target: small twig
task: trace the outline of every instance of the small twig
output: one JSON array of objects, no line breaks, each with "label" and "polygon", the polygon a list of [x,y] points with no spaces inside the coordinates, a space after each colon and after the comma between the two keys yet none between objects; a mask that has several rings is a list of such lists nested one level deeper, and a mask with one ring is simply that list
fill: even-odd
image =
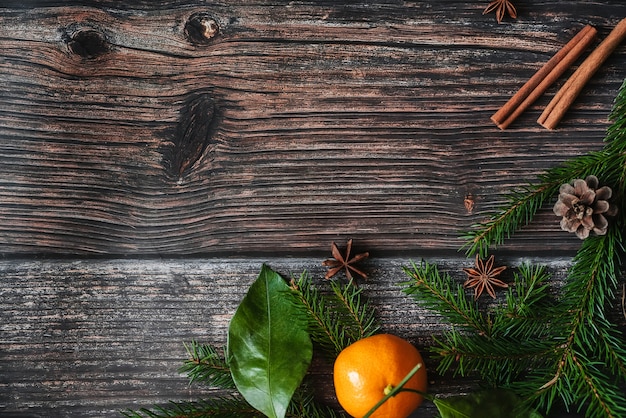
[{"label": "small twig", "polygon": [[402,380],[397,386],[393,388],[376,404],[362,417],[367,418],[371,417],[378,408],[385,402],[390,398],[402,391],[409,391],[417,393],[424,397],[428,397],[425,393],[412,389],[404,389],[404,387],[409,380],[415,375],[422,366],[422,364],[418,363]]}]

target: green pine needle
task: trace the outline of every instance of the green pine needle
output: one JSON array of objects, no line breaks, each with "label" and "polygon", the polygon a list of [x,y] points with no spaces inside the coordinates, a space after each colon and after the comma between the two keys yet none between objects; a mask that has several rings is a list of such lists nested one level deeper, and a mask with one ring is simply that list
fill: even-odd
[{"label": "green pine needle", "polygon": [[[602,184],[610,186],[613,191],[612,200],[621,212],[611,220],[607,235],[590,237],[584,240],[574,259],[565,284],[555,299],[551,300],[545,278],[536,282],[516,283],[516,293],[507,292],[506,303],[494,311],[490,327],[492,339],[503,337],[496,345],[488,347],[483,334],[474,335],[452,331],[438,344],[442,359],[441,369],[456,368],[462,374],[474,370],[486,378],[505,380],[521,370],[520,364],[530,369],[511,384],[518,392],[548,412],[558,400],[568,407],[574,407],[592,417],[626,417],[626,350],[623,336],[607,316],[607,309],[614,306],[621,275],[621,263],[626,255],[623,243],[623,233],[626,229],[626,79],[617,96],[610,116],[612,124],[607,131],[604,149],[573,158],[539,176],[537,182],[506,195],[509,204],[484,223],[475,225],[465,237],[467,255],[479,254],[484,258],[492,246],[501,245],[519,229],[529,224],[538,211],[556,199],[560,185],[590,175],[596,175]],[[510,350],[512,356],[523,354],[525,349],[532,353],[533,346],[526,347],[526,341],[543,341],[552,346],[542,358],[546,361],[532,364],[519,360],[501,360],[506,372],[496,375],[489,354],[496,358]],[[519,343],[507,343],[506,338],[518,339]],[[533,277],[527,273],[520,269],[521,276]],[[433,303],[433,308],[442,309],[441,304]],[[536,348],[538,353],[545,348],[539,344]],[[472,309],[466,315],[476,316]]]},{"label": "green pine needle", "polygon": [[184,363],[179,371],[187,375],[190,379],[190,383],[199,382],[203,383],[211,387],[223,389],[234,389],[235,387],[229,368],[223,355],[219,354],[216,348],[211,345],[205,344],[201,344],[194,341],[185,345],[189,358]]},{"label": "green pine needle", "polygon": [[[403,283],[405,293],[413,296],[416,300],[443,315],[453,327],[440,338],[435,338],[432,350],[439,358],[438,372],[442,374],[451,371],[456,375],[466,376],[476,372],[484,379],[496,386],[511,382],[531,367],[540,367],[553,352],[553,343],[542,338],[546,331],[544,314],[550,309],[548,286],[544,282],[547,278],[543,268],[539,267],[522,266],[513,286],[507,294],[507,303],[486,316],[481,312],[476,301],[466,295],[460,283],[455,288],[451,284],[452,280],[449,275],[439,272],[436,266],[423,261],[420,265],[412,264],[412,269],[405,268],[405,273],[413,280]],[[543,305],[545,311],[534,314],[534,310]]]},{"label": "green pine needle", "polygon": [[[209,399],[193,402],[170,402],[165,406],[155,406],[151,409],[143,408],[136,411],[130,410],[122,411],[122,415],[131,418],[198,418],[202,417],[229,418],[252,417],[265,417],[262,413],[253,408],[243,397],[237,394],[229,397],[215,395]],[[182,371],[186,372],[191,382],[196,381],[204,383],[212,387],[231,391],[235,389],[229,369],[224,357],[212,346],[194,342],[185,345],[190,357],[183,366]],[[336,412],[329,407],[316,402],[308,385],[304,382],[295,393],[288,407],[286,418],[344,418],[344,414]]]},{"label": "green pine needle", "polygon": [[129,418],[219,418],[264,417],[264,415],[253,408],[242,397],[231,398],[216,397],[212,399],[195,402],[170,402],[165,406],[155,406],[152,410],[144,408],[137,411],[122,411],[122,415]]},{"label": "green pine needle", "polygon": [[303,384],[296,392],[289,406],[286,417],[289,418],[346,418],[346,415],[342,412],[337,412],[325,405],[321,405],[315,401],[311,391],[307,384]]},{"label": "green pine needle", "polygon": [[373,335],[378,331],[379,327],[374,310],[362,294],[362,288],[357,287],[351,280],[346,285],[335,281],[330,281],[331,293],[323,293],[313,286],[306,272],[292,282],[294,300],[307,316],[309,325],[309,334],[330,359],[334,359],[343,349],[360,339]]},{"label": "green pine needle", "polygon": [[497,334],[512,339],[518,339],[523,341],[535,338],[542,338],[549,335],[550,328],[546,326],[546,317],[551,318],[558,313],[553,311],[555,302],[549,282],[550,277],[544,266],[534,266],[527,264],[522,264],[514,274],[514,284],[508,288],[505,295],[506,303],[496,308],[492,316]]},{"label": "green pine needle", "polygon": [[531,185],[514,192],[505,197],[509,203],[508,207],[495,214],[485,223],[472,225],[472,229],[462,237],[466,242],[464,247],[468,256],[479,254],[481,258],[485,258],[491,245],[500,245],[516,231],[529,224],[539,209],[543,206],[544,202],[550,198],[563,182],[559,181],[535,186]]},{"label": "green pine needle", "polygon": [[426,304],[442,315],[451,323],[476,332],[483,335],[491,335],[491,326],[478,308],[477,304],[466,297],[465,292],[461,284],[453,286],[451,277],[446,273],[440,272],[436,265],[423,261],[419,265],[412,263],[412,269],[404,268],[404,273],[411,277],[411,281],[401,283],[404,293],[411,296],[419,303]]},{"label": "green pine needle", "polygon": [[[155,406],[152,410],[144,408],[137,411],[128,410],[122,411],[122,415],[128,418],[222,418],[265,417],[265,415],[252,407],[240,396],[228,398],[222,397],[215,397],[209,400],[194,402],[170,402],[164,406]],[[330,407],[318,405],[310,395],[296,394],[289,406],[285,418],[345,418],[344,414],[333,411]]]},{"label": "green pine needle", "polygon": [[[606,319],[606,308],[613,301],[618,280],[619,258],[620,252],[616,251],[615,244],[621,235],[617,228],[611,228],[606,235],[586,239],[577,254],[563,290],[559,306],[562,313],[554,329],[559,331],[558,338],[564,342],[558,347],[561,353],[554,377],[539,386],[540,390],[535,393],[541,405],[549,405],[554,397],[560,397],[564,402],[576,405],[581,408],[588,404],[587,416],[620,417],[626,413],[626,395],[619,391],[619,384],[626,382],[626,351],[623,347],[623,342],[615,326]],[[567,389],[571,393],[563,393],[563,386],[556,384],[563,380],[567,382]]]},{"label": "green pine needle", "polygon": [[335,297],[331,304],[335,309],[337,317],[337,322],[341,325],[347,339],[343,347],[359,340],[373,335],[378,331],[379,327],[374,309],[373,309],[362,295],[363,288],[358,287],[351,279],[346,285],[334,280],[331,280],[330,283],[332,291]]}]

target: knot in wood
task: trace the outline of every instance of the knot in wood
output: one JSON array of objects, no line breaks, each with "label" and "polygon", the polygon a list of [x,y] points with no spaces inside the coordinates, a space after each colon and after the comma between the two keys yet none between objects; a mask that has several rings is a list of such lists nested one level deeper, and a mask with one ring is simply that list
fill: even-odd
[{"label": "knot in wood", "polygon": [[185,26],[185,35],[189,41],[193,44],[199,45],[208,44],[213,38],[219,34],[220,28],[217,21],[207,13],[196,13],[190,16]]},{"label": "knot in wood", "polygon": [[167,172],[171,176],[180,180],[190,173],[195,164],[201,159],[213,143],[212,138],[217,126],[217,117],[218,109],[213,99],[207,92],[190,92],[181,110],[180,119],[173,135],[161,148],[163,155],[163,163]]},{"label": "knot in wood", "polygon": [[93,59],[108,52],[109,50],[109,45],[103,34],[95,30],[90,29],[79,31],[71,35],[68,41],[68,48],[74,53],[86,59]]}]

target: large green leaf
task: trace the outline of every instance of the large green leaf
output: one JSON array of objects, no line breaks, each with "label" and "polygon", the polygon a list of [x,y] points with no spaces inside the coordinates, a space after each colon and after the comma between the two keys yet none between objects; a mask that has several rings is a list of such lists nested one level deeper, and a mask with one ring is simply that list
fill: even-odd
[{"label": "large green leaf", "polygon": [[258,278],[251,286],[232,319],[229,327],[228,342],[229,366],[237,389],[252,406],[270,418],[281,418],[285,416],[288,404],[307,371],[312,357],[312,344],[303,319],[296,306],[285,293],[291,291],[282,277],[264,264]]},{"label": "large green leaf", "polygon": [[442,418],[481,418],[485,417],[496,418],[543,418],[539,413],[523,404],[522,400],[515,395],[512,391],[501,389],[493,389],[491,390],[483,390],[473,394],[455,396],[446,398],[435,398],[434,402],[438,409]]}]

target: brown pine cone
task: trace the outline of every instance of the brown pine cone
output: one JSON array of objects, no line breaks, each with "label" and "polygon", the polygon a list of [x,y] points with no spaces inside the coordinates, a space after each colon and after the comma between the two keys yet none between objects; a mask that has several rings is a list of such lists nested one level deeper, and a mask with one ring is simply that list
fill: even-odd
[{"label": "brown pine cone", "polygon": [[617,208],[608,202],[612,195],[612,191],[607,185],[598,189],[599,181],[596,176],[590,175],[585,180],[579,179],[574,180],[571,184],[563,184],[560,188],[558,200],[554,206],[553,211],[556,215],[563,217],[560,224],[562,229],[569,232],[574,232],[581,239],[587,238],[592,231],[598,235],[605,235],[607,231],[608,222],[605,216],[614,216],[617,212]]}]

